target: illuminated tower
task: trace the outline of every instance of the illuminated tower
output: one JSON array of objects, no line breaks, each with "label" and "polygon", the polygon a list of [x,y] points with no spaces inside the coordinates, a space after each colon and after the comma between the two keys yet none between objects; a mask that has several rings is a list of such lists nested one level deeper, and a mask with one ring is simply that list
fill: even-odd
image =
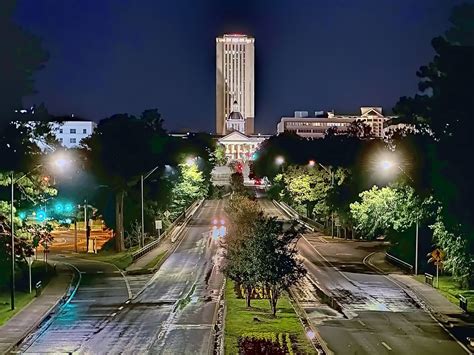
[{"label": "illuminated tower", "polygon": [[239,103],[240,111],[245,121],[245,134],[254,134],[254,62],[254,38],[244,35],[231,34],[222,36],[216,38],[216,133],[222,135],[226,133],[226,120],[233,109],[233,105],[236,100]]}]

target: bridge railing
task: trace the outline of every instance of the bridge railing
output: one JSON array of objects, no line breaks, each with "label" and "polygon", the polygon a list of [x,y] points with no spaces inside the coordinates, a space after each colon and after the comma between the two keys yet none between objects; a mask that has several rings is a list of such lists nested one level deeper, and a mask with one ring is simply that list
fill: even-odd
[{"label": "bridge railing", "polygon": [[201,199],[196,201],[192,204],[181,214],[172,222],[165,232],[161,234],[159,238],[149,243],[132,254],[132,260],[135,261],[149,252],[158,246],[161,240],[162,240],[172,233],[175,227],[180,223],[185,220],[188,215],[195,209],[196,209],[201,205],[204,200]]}]

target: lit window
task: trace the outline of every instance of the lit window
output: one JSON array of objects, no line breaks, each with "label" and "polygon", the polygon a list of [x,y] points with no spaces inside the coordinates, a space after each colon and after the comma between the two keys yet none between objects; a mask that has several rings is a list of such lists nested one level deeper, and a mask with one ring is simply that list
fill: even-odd
[{"label": "lit window", "polygon": [[83,130],[83,134],[87,134],[87,129],[84,128]]},{"label": "lit window", "polygon": [[76,134],[76,129],[70,129],[70,134]]},{"label": "lit window", "polygon": [[76,142],[76,138],[70,138],[70,143],[71,143],[75,144]]}]

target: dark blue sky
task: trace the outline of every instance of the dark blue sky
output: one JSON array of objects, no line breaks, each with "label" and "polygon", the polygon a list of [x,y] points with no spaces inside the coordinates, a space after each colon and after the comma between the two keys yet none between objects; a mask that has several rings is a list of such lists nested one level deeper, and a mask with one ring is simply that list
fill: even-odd
[{"label": "dark blue sky", "polygon": [[445,31],[449,26],[448,19],[452,6],[461,2],[453,0],[172,0],[20,0],[16,18],[20,24],[42,38],[51,56],[46,68],[37,74],[38,94],[28,99],[28,103],[44,102],[53,114],[77,114],[95,121],[122,111],[138,115],[145,108],[159,108],[168,129],[213,131],[215,119],[215,36],[227,32],[247,33],[256,37],[256,131],[274,133],[276,123],[282,115],[290,114],[296,109],[313,111],[334,109],[338,112],[355,112],[363,105],[381,106],[390,110],[401,95],[412,95],[416,90],[416,70],[432,58],[431,39]]}]

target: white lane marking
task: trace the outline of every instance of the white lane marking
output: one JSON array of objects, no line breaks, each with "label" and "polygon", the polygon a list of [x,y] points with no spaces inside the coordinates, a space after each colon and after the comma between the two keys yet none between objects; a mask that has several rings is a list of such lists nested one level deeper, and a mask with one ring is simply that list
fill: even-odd
[{"label": "white lane marking", "polygon": [[115,312],[111,314],[111,317],[115,317],[117,313]]},{"label": "white lane marking", "polygon": [[118,308],[119,311],[123,309],[125,307],[121,306]]},{"label": "white lane marking", "polygon": [[102,274],[105,272],[103,271],[96,271],[97,274]]},{"label": "white lane marking", "polygon": [[381,343],[387,350],[392,351],[392,349],[389,345],[382,341]]},{"label": "white lane marking", "polygon": [[127,304],[131,303],[130,302],[130,300],[128,300],[124,303]]},{"label": "white lane marking", "polygon": [[[406,290],[407,287],[396,280],[389,275],[387,275],[380,269],[376,266],[371,263],[370,258],[376,253],[374,252],[364,257],[363,263],[368,266],[379,272],[384,278],[391,282],[407,294],[411,298],[413,299],[415,303],[420,304],[419,300],[414,299]],[[451,333],[432,313],[429,309],[425,310],[425,311],[444,331],[464,350],[469,354],[471,354],[470,350]]]},{"label": "white lane marking", "polygon": [[361,325],[365,327],[366,325],[363,321],[359,320],[358,321]]}]

